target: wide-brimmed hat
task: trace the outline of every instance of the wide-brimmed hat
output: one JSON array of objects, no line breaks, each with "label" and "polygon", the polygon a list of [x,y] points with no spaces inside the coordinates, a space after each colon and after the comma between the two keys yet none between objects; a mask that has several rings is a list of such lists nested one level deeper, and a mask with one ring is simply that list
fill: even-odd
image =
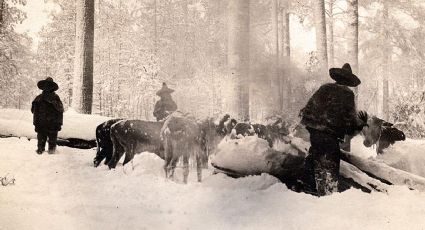
[{"label": "wide-brimmed hat", "polygon": [[162,84],[162,88],[156,92],[156,95],[160,96],[164,94],[170,94],[174,92],[174,90],[169,88],[168,87],[166,83],[165,82]]},{"label": "wide-brimmed hat", "polygon": [[352,73],[351,66],[347,63],[346,63],[341,67],[343,68],[333,68],[329,69],[329,73],[331,78],[337,82],[338,84],[345,85],[350,87],[354,87],[358,86],[361,82],[359,78],[357,76]]},{"label": "wide-brimmed hat", "polygon": [[53,80],[51,77],[48,77],[44,80],[42,80],[37,83],[38,88],[44,91],[55,91],[59,89],[58,85]]}]

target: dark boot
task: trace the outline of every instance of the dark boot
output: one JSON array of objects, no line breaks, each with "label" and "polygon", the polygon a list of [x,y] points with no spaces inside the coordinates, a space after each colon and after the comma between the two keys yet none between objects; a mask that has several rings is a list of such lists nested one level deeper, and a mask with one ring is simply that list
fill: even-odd
[{"label": "dark boot", "polygon": [[56,146],[52,147],[49,146],[48,154],[49,153],[50,154],[54,154],[56,151]]},{"label": "dark boot", "polygon": [[36,152],[37,154],[41,155],[44,151],[44,149],[37,149]]},{"label": "dark boot", "polygon": [[48,136],[49,138],[48,142],[49,148],[48,153],[50,154],[54,154],[56,150],[57,134],[57,132],[49,132]]},{"label": "dark boot", "polygon": [[43,132],[38,132],[37,135],[37,140],[38,140],[36,153],[38,154],[42,154],[45,150],[45,147],[47,139],[47,134]]}]

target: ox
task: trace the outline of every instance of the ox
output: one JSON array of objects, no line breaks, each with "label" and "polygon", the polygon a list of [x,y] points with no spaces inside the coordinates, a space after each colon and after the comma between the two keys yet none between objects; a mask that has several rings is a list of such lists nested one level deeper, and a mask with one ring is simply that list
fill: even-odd
[{"label": "ox", "polygon": [[404,141],[406,138],[404,133],[400,130],[396,128],[392,124],[374,116],[368,118],[368,123],[367,121],[368,126],[365,126],[362,131],[363,136],[364,140],[363,144],[367,147],[377,144],[376,150],[377,154],[382,154],[384,149],[395,143],[397,141]]},{"label": "ox", "polygon": [[111,140],[113,144],[113,153],[111,159],[108,163],[109,168],[115,168],[122,155],[125,153],[125,158],[123,164],[124,165],[133,159],[135,154],[147,151],[154,153],[164,160],[164,150],[162,142],[160,138],[160,132],[164,122],[159,122],[136,120],[123,120],[112,125],[110,130]]},{"label": "ox", "polygon": [[105,164],[109,164],[108,163],[112,156],[113,152],[113,145],[111,140],[110,133],[111,126],[117,122],[123,120],[121,119],[111,119],[97,126],[96,131],[96,136],[97,150],[96,155],[93,161],[94,165],[94,167],[96,167],[100,164],[103,159],[105,159]]},{"label": "ox", "polygon": [[202,163],[203,159],[208,159],[208,153],[214,151],[219,141],[223,139],[227,132],[224,123],[230,118],[227,114],[221,119],[219,124],[217,126],[212,119],[208,119],[201,121],[197,121],[193,118],[179,112],[174,112],[165,122],[161,132],[161,136],[163,140],[165,160],[164,169],[166,178],[170,178],[173,179],[177,162],[182,156],[183,160],[183,182],[187,184],[187,180],[189,173],[189,158],[195,156],[197,168],[197,178],[200,183],[202,179]]},{"label": "ox", "polygon": [[228,130],[233,130],[232,136],[236,136],[240,135],[245,136],[251,136],[256,135],[260,138],[265,139],[268,143],[270,147],[273,147],[273,143],[276,141],[282,141],[285,139],[282,137],[289,135],[289,131],[286,126],[282,118],[278,118],[274,123],[266,125],[259,124],[239,123],[235,123],[233,118],[232,121],[228,127]]}]

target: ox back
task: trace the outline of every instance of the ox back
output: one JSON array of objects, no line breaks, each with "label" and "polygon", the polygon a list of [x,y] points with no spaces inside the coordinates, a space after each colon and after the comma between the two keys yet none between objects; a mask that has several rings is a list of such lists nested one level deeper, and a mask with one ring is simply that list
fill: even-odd
[{"label": "ox back", "polygon": [[97,126],[96,131],[96,136],[97,150],[96,155],[93,161],[94,163],[94,167],[96,167],[100,164],[103,159],[105,159],[105,164],[109,164],[108,163],[112,156],[113,152],[113,144],[111,140],[110,133],[111,126],[117,122],[123,120],[121,119],[111,119]]},{"label": "ox back", "polygon": [[164,122],[158,122],[138,120],[125,120],[114,124],[111,128],[111,140],[114,146],[113,155],[109,163],[108,164],[109,168],[115,168],[122,155],[125,153],[125,158],[123,164],[124,165],[133,159],[135,154],[147,151],[157,154],[160,158],[164,159],[164,151],[163,144],[160,137],[160,132]]},{"label": "ox back", "polygon": [[236,132],[236,136],[239,135],[248,136],[252,136],[256,134],[258,137],[266,140],[271,148],[273,147],[275,141],[286,141],[285,137],[289,135],[289,131],[286,127],[283,120],[279,118],[275,123],[267,125],[258,124],[238,123],[232,127]]}]

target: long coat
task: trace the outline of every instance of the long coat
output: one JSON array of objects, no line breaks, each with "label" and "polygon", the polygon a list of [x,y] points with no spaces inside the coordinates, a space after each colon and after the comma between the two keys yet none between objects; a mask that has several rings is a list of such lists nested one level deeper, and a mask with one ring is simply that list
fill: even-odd
[{"label": "long coat", "polygon": [[35,127],[35,131],[37,132],[60,131],[63,123],[63,114],[64,110],[63,105],[59,97],[56,93],[43,91],[43,93],[37,96],[32,103],[31,111],[33,114],[33,123]]},{"label": "long coat", "polygon": [[156,102],[154,109],[153,115],[156,117],[157,121],[163,120],[165,118],[170,114],[175,111],[177,110],[177,105],[170,96],[164,96],[166,97],[161,97],[161,99],[160,100]]},{"label": "long coat", "polygon": [[305,107],[300,111],[301,123],[308,127],[334,135],[339,138],[343,138],[347,134],[352,134],[362,123],[357,115],[355,104],[355,97],[353,91],[346,86],[341,85],[334,83],[329,83],[321,86],[312,96]]}]

